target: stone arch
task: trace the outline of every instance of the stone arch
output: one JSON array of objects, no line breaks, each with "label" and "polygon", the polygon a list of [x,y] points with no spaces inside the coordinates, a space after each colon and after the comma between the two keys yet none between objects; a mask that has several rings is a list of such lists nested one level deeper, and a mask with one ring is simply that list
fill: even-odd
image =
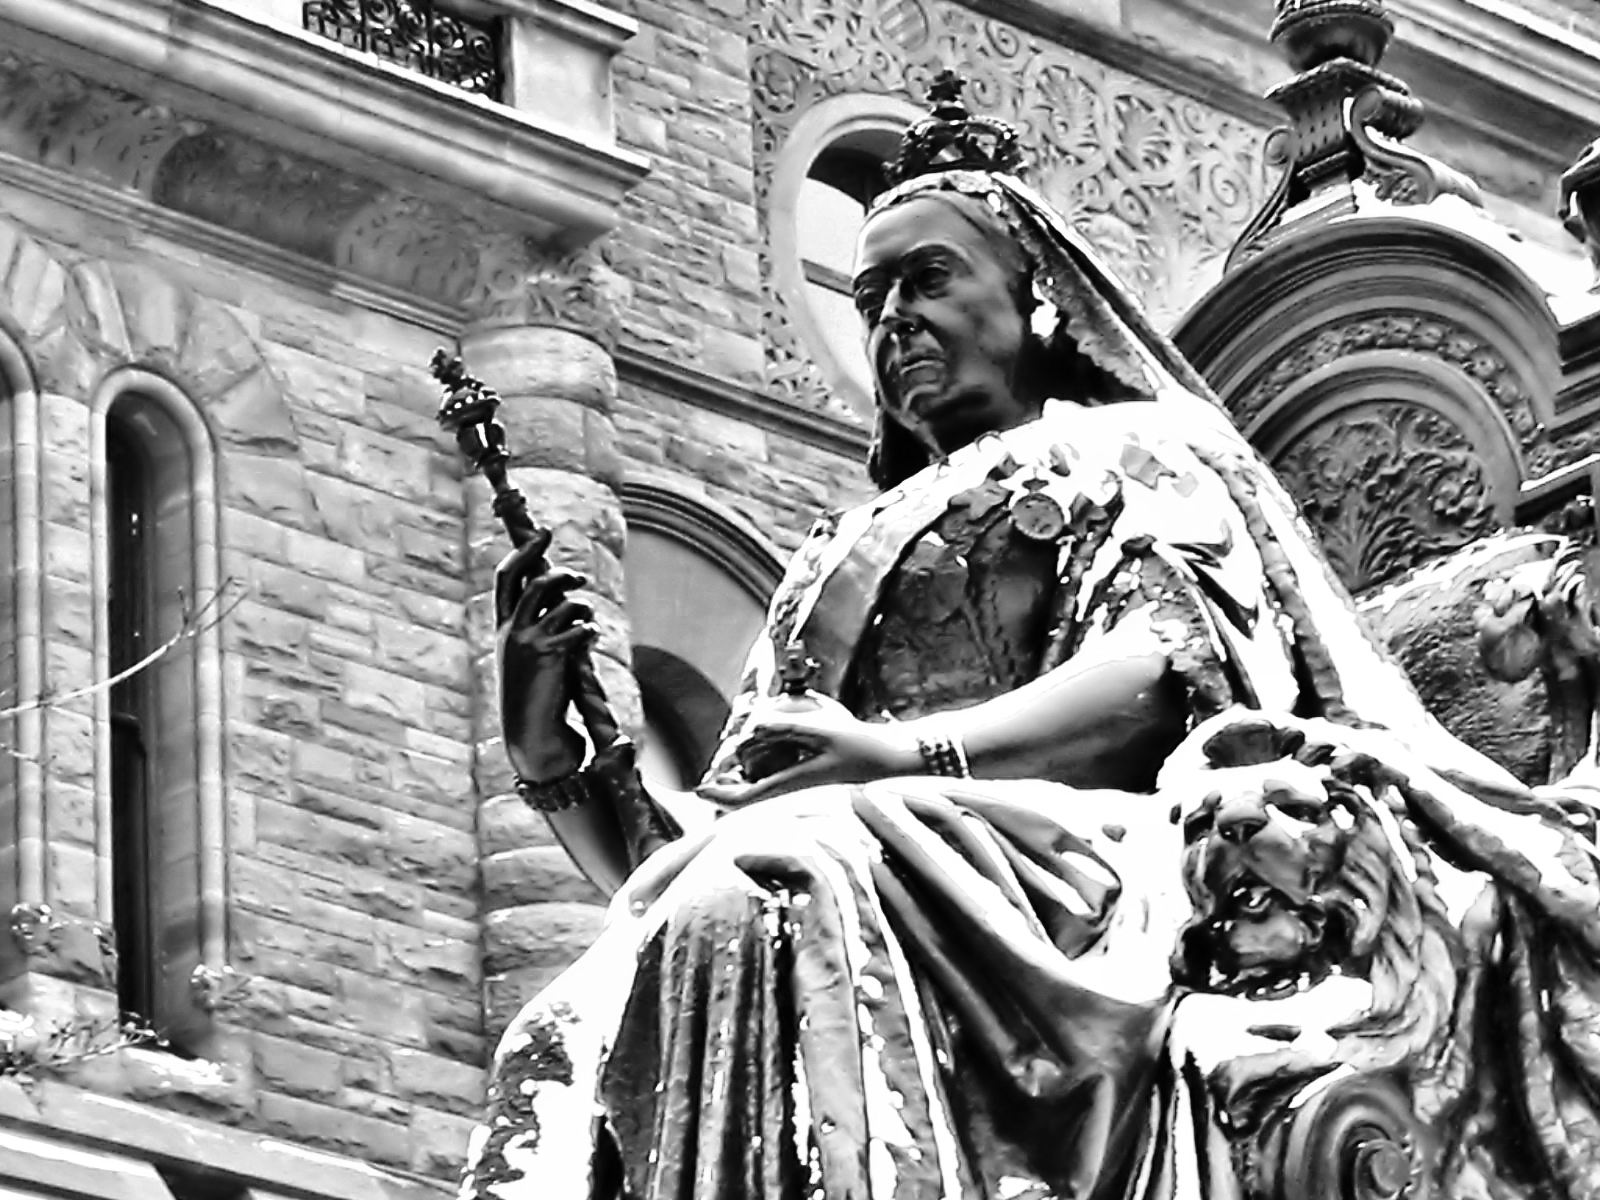
[{"label": "stone arch", "polygon": [[1217,390],[1235,422],[1282,475],[1351,586],[1363,588],[1512,521],[1521,483],[1553,465],[1557,334],[1538,284],[1500,247],[1461,230],[1430,211],[1337,220],[1288,238],[1245,263],[1222,282],[1181,323],[1174,338]]},{"label": "stone arch", "polygon": [[[151,856],[131,866],[152,876],[152,916],[161,932],[162,953],[144,968],[154,972],[158,1009],[142,1015],[192,1039],[203,1031],[204,1018],[194,1007],[189,975],[198,965],[220,970],[225,962],[225,791],[223,765],[223,677],[220,617],[229,602],[221,571],[217,458],[213,437],[194,402],[165,377],[140,367],[120,367],[107,374],[90,398],[89,449],[91,578],[94,678],[109,679],[117,666],[111,655],[112,606],[113,579],[110,520],[115,503],[107,481],[113,424],[124,444],[135,443],[148,466],[150,498],[139,586],[148,589],[148,643],[160,644],[192,627],[178,651],[151,664],[143,673],[154,720],[148,736],[151,775],[158,784],[150,798]],[[103,688],[94,695],[97,919],[113,921],[113,863],[130,850],[113,844],[112,692]]]},{"label": "stone arch", "polygon": [[1187,314],[1173,334],[1179,346],[1212,384],[1241,428],[1250,429],[1288,386],[1311,373],[1372,350],[1431,359],[1472,382],[1513,432],[1520,471],[1538,471],[1538,452],[1548,445],[1556,388],[1556,332],[1539,285],[1498,248],[1438,220],[1409,213],[1334,222],[1281,242],[1231,273]]},{"label": "stone arch", "polygon": [[781,575],[780,559],[764,538],[736,515],[701,497],[691,497],[659,483],[626,483],[620,491],[629,532],[626,565],[634,667],[650,732],[672,746],[679,781],[705,767],[738,689],[746,651],[762,627],[767,602]]}]

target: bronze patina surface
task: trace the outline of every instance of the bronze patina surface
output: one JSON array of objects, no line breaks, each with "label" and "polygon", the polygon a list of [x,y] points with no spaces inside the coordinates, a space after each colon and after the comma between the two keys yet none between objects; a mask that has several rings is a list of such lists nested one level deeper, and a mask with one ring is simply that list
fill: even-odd
[{"label": "bronze patina surface", "polygon": [[[639,791],[610,776],[587,803],[547,815],[595,878],[620,882],[607,927],[585,958],[529,1005],[505,1035],[462,1195],[476,1199],[1168,1200],[1600,1197],[1600,894],[1587,759],[1560,785],[1532,790],[1441,729],[1367,631],[1277,482],[1192,370],[1058,215],[984,154],[1006,159],[1003,130],[968,120],[945,80],[934,127],[918,126],[893,188],[875,203],[860,244],[855,288],[880,402],[872,503],[821,520],[780,584],[721,751],[696,796],[650,797],[683,831],[649,855],[620,833]],[[500,608],[505,739],[519,772],[540,787],[580,768],[583,746],[566,725],[590,618],[571,582],[520,552],[507,562]],[[1298,4],[1283,19],[1323,16],[1371,33],[1373,5]]]}]

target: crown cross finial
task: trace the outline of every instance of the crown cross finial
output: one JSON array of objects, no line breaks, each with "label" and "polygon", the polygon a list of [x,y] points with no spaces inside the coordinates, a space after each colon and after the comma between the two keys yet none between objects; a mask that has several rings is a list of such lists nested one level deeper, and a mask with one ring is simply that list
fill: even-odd
[{"label": "crown cross finial", "polygon": [[959,169],[1014,173],[1021,169],[1022,157],[1015,129],[1000,119],[971,115],[961,98],[967,81],[955,71],[947,68],[936,74],[927,92],[933,111],[906,131],[888,176],[895,185],[925,174]]},{"label": "crown cross finial", "polygon": [[928,99],[936,105],[944,106],[954,103],[959,107],[966,84],[965,78],[951,68],[942,68],[931,82],[928,92]]}]

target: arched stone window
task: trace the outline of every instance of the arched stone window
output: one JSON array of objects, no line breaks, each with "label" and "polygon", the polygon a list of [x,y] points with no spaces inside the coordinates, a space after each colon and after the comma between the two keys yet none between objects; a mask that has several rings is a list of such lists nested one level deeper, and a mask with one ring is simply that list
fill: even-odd
[{"label": "arched stone window", "polygon": [[706,767],[739,685],[747,649],[763,626],[767,601],[780,576],[779,557],[738,519],[701,500],[690,500],[663,486],[629,482],[621,493],[628,522],[628,541],[625,564],[634,661],[646,723],[641,763],[646,778],[669,787],[690,787]]},{"label": "arched stone window", "polygon": [[180,1046],[193,1046],[206,1027],[190,984],[196,966],[220,967],[224,961],[220,639],[217,624],[224,606],[219,580],[215,467],[208,430],[188,399],[168,381],[144,371],[121,370],[106,379],[95,399],[91,454],[95,465],[94,594],[101,602],[95,625],[96,676],[116,681],[96,696],[96,780],[100,918],[113,926],[118,954],[118,997],[124,1011],[145,1019]]},{"label": "arched stone window", "polygon": [[862,349],[862,328],[851,298],[850,275],[856,242],[871,200],[887,186],[886,166],[895,152],[902,129],[923,115],[907,102],[880,95],[842,95],[818,102],[797,121],[782,149],[772,179],[769,208],[773,284],[831,390],[863,413],[871,411],[872,381]]}]

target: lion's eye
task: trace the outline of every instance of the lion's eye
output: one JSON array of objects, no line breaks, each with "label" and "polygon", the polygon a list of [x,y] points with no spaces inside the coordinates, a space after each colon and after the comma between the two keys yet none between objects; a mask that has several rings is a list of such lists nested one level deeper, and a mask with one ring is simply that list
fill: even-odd
[{"label": "lion's eye", "polygon": [[1183,832],[1186,839],[1191,840],[1195,839],[1210,831],[1214,824],[1213,813],[1205,808],[1189,814],[1183,821]]}]

